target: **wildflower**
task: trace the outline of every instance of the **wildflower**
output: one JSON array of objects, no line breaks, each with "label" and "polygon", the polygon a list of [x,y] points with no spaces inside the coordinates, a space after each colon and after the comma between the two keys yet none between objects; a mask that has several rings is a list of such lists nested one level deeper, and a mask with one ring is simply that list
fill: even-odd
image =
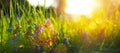
[{"label": "wildflower", "polygon": [[64,41],[64,43],[68,45],[69,43],[69,42],[68,38],[65,38]]},{"label": "wildflower", "polygon": [[39,29],[41,33],[43,32],[44,28],[43,27],[39,27],[41,28]]},{"label": "wildflower", "polygon": [[7,29],[10,31],[12,31],[13,28],[11,27]]},{"label": "wildflower", "polygon": [[50,19],[48,19],[47,18],[46,23],[50,22]]},{"label": "wildflower", "polygon": [[37,33],[40,31],[36,30],[34,31]]},{"label": "wildflower", "polygon": [[10,40],[10,45],[13,45],[14,44],[14,40]]}]

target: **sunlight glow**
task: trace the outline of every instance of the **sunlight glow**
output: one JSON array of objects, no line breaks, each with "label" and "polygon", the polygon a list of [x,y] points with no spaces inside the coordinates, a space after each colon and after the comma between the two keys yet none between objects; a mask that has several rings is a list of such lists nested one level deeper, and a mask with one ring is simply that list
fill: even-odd
[{"label": "sunlight glow", "polygon": [[50,7],[50,6],[54,5],[55,1],[56,0],[28,0],[29,3],[33,6],[38,6],[36,5],[44,6],[44,3],[46,7]]},{"label": "sunlight glow", "polygon": [[93,10],[93,9],[96,5],[96,2],[93,0],[66,0],[67,4],[67,6],[65,10],[66,13],[71,14],[80,15],[83,14],[81,15],[86,15],[90,14]]}]

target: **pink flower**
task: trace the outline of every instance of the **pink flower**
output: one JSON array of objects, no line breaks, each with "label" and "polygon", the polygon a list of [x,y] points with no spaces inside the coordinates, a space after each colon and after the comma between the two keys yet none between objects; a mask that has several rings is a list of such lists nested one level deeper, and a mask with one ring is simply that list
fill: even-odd
[{"label": "pink flower", "polygon": [[39,30],[40,30],[41,34],[43,32],[44,28],[41,26]]}]

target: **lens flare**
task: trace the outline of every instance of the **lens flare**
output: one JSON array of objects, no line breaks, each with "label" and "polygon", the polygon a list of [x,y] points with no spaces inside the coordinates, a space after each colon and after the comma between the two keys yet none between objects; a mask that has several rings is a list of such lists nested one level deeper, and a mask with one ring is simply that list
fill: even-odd
[{"label": "lens flare", "polygon": [[65,11],[66,13],[70,14],[81,15],[79,14],[86,15],[91,14],[91,12],[92,12],[94,7],[96,6],[96,2],[93,0],[66,0],[67,3],[65,4],[67,5]]},{"label": "lens flare", "polygon": [[54,5],[55,0],[28,0],[29,3],[33,6],[38,6],[36,5],[44,6],[44,3],[46,7],[50,7],[50,6]]}]

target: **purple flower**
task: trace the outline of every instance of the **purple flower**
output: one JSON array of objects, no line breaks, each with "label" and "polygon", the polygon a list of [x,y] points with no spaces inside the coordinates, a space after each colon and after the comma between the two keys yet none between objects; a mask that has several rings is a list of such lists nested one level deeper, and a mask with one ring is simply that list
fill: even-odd
[{"label": "purple flower", "polygon": [[38,33],[40,31],[37,30],[34,32]]},{"label": "purple flower", "polygon": [[46,23],[50,22],[50,21],[49,17],[46,21]]},{"label": "purple flower", "polygon": [[14,40],[10,40],[10,45],[13,45],[14,44]]}]

